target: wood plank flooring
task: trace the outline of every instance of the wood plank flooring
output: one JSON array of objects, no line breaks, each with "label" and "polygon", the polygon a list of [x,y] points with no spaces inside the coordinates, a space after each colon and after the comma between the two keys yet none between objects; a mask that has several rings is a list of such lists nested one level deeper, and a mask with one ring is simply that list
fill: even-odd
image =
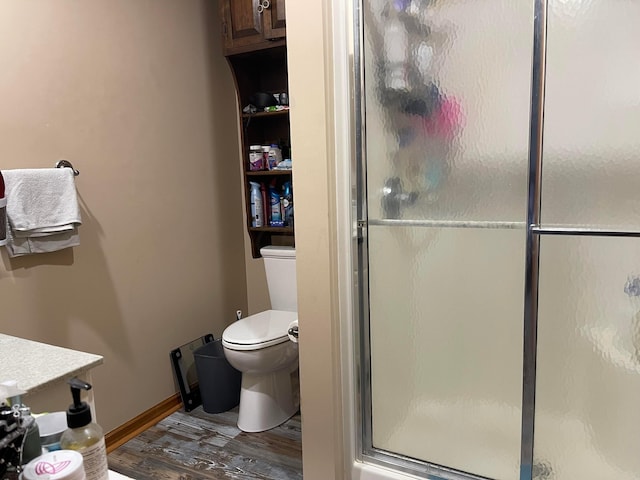
[{"label": "wood plank flooring", "polygon": [[113,451],[108,457],[110,469],[138,480],[178,480],[239,479],[276,480],[302,479],[301,427],[299,414],[280,426],[266,432],[256,433],[245,433],[236,428],[237,408],[222,414],[207,414],[199,407],[188,413],[179,410]]}]

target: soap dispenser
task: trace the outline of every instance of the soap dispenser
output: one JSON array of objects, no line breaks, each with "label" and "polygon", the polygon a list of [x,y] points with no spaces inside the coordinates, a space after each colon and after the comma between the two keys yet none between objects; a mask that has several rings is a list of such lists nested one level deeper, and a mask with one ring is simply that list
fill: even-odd
[{"label": "soap dispenser", "polygon": [[82,454],[85,472],[87,480],[108,480],[108,471],[107,456],[103,431],[99,425],[93,422],[90,407],[86,402],[81,401],[81,390],[91,390],[91,385],[74,377],[69,382],[73,399],[73,404],[69,406],[67,413],[67,424],[69,428],[63,432],[60,442],[61,449],[68,450],[75,450]]}]

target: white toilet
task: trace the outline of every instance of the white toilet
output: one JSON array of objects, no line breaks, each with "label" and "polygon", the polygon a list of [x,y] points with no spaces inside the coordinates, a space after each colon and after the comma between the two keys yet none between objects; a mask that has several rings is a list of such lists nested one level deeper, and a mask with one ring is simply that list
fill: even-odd
[{"label": "white toilet", "polygon": [[291,381],[291,374],[298,366],[298,344],[291,341],[288,336],[289,325],[297,319],[297,300],[295,258],[295,249],[291,247],[266,246],[260,250],[263,257],[272,309],[240,319],[225,329],[222,336],[222,343],[225,355],[230,364],[242,373],[242,379],[238,423],[238,427],[245,432],[260,432],[278,426],[296,413],[299,406],[295,403]]}]

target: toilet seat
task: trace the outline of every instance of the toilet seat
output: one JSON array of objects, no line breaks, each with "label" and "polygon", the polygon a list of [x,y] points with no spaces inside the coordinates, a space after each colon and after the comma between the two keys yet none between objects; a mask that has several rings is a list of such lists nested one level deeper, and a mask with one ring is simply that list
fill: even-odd
[{"label": "toilet seat", "polygon": [[255,350],[290,341],[287,334],[289,325],[298,318],[297,312],[282,311],[276,310],[269,310],[240,319],[232,324],[224,330],[222,337],[222,343],[224,347],[234,350],[242,351]]}]

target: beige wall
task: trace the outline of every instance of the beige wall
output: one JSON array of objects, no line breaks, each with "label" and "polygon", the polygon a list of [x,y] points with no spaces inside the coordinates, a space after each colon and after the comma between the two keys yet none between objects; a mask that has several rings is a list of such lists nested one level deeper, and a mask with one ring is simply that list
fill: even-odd
[{"label": "beige wall", "polygon": [[247,309],[242,217],[235,106],[231,74],[221,53],[216,3],[202,0],[96,0],[89,2],[74,0],[5,0],[0,3],[0,156],[0,168],[51,167],[60,158],[70,159],[82,174],[76,179],[82,210],[81,245],[73,250],[9,260],[3,248],[0,258],[0,332],[104,355],[105,363],[94,371],[95,396],[101,425],[108,431],[175,393],[169,350],[210,331],[218,338],[238,308]]},{"label": "beige wall", "polygon": [[[270,301],[266,279],[266,273],[264,267],[264,262],[262,258],[256,259],[252,258],[252,252],[251,241],[245,228],[245,257],[247,300],[247,311],[243,312],[244,316],[254,314],[271,308]],[[245,216],[247,212],[242,212]]]},{"label": "beige wall", "polygon": [[296,233],[299,323],[300,327],[300,356],[302,415],[303,473],[305,480],[343,478],[342,413],[340,407],[340,388],[338,372],[339,352],[339,340],[336,298],[335,228],[336,224],[333,158],[332,116],[330,40],[328,2],[316,0],[287,3],[287,31],[292,147]]}]

